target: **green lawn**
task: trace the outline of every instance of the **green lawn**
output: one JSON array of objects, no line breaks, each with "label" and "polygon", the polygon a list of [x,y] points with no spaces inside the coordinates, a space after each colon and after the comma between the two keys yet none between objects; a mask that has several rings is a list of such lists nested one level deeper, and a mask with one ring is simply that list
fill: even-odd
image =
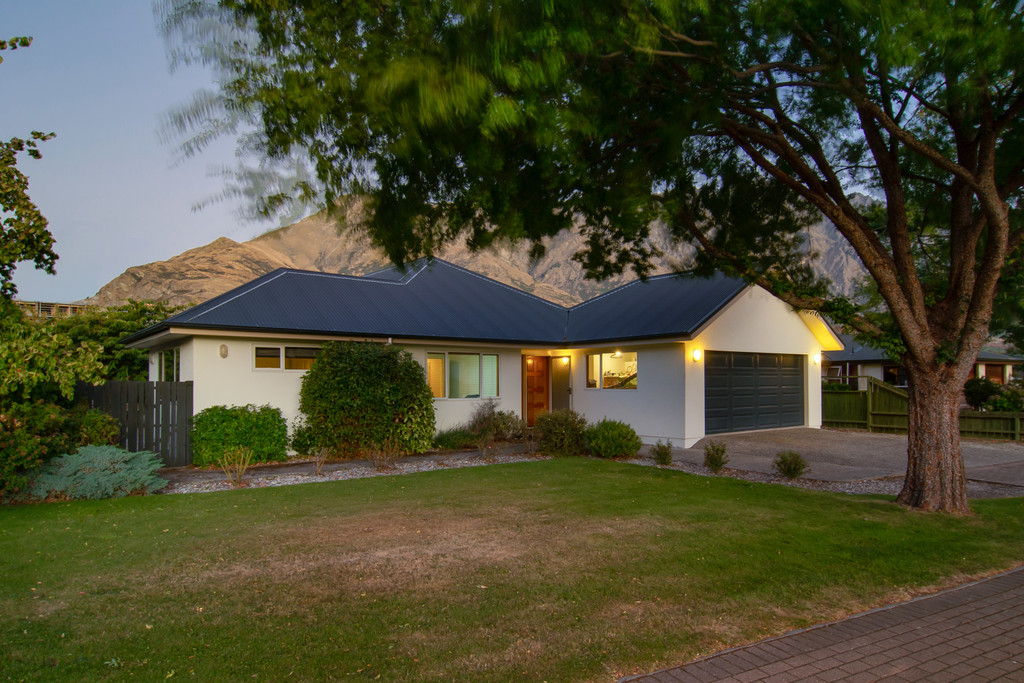
[{"label": "green lawn", "polygon": [[861,610],[930,587],[1024,562],[1024,499],[979,501],[973,518],[958,518],[909,512],[880,499],[850,497],[587,459],[564,459],[290,487],[1,508],[0,524],[0,680],[194,677],[199,679],[482,680],[602,680],[687,660],[715,650]]}]

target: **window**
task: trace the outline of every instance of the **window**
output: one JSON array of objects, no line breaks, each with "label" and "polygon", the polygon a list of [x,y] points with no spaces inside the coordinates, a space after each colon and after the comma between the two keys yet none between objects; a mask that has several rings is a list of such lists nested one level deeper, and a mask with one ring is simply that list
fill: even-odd
[{"label": "window", "polygon": [[[310,368],[319,350],[317,347],[283,347],[271,346],[256,346],[254,350],[254,367],[260,369],[279,369],[283,368],[289,370],[306,370]],[[282,350],[283,352],[283,366],[282,363]]]},{"label": "window", "polygon": [[587,387],[599,389],[622,389],[633,390],[637,389],[637,352],[613,352],[615,353],[587,354]]},{"label": "window", "polygon": [[445,398],[444,368],[445,358],[444,353],[428,353],[426,370],[427,376],[427,382],[434,398]]},{"label": "window", "polygon": [[174,347],[176,348],[163,350],[158,353],[158,381],[180,381],[180,347]]},{"label": "window", "polygon": [[[428,353],[426,370],[427,382],[434,398],[488,398],[497,397],[499,393],[498,378],[498,354],[458,353]],[[447,361],[447,374],[444,370]]]}]

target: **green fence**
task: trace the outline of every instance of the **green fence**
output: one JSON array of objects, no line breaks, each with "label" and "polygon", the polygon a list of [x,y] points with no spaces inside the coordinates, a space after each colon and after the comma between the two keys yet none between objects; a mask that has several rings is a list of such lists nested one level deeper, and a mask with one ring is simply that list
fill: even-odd
[{"label": "green fence", "polygon": [[[861,378],[867,380],[867,389],[863,391],[844,391],[822,390],[822,410],[823,426],[832,428],[863,429],[874,432],[893,433],[906,433],[908,426],[908,400],[906,392],[873,378]],[[1024,413],[964,411],[960,415],[960,436],[971,438],[1021,440]]]}]

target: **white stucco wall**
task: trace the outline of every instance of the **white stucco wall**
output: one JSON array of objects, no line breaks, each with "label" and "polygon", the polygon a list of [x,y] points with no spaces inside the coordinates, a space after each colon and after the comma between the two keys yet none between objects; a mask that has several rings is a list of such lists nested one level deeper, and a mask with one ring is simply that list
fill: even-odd
[{"label": "white stucco wall", "polygon": [[[685,342],[604,346],[573,351],[573,407],[593,422],[607,417],[631,424],[645,443],[651,444],[658,440],[671,440],[675,446],[690,447],[705,436],[704,395],[704,357],[695,363],[692,350],[784,354],[801,355],[804,359],[804,425],[821,427],[821,343],[800,317],[788,305],[756,286],[740,295],[693,339]],[[586,389],[586,354],[607,352],[637,352],[638,377],[636,390]]]},{"label": "white stucco wall", "polygon": [[[258,339],[231,337],[193,337],[181,345],[181,381],[194,380],[194,413],[215,405],[269,405],[279,408],[290,425],[299,415],[299,393],[304,370],[255,368],[254,349],[258,346],[316,346],[320,344],[280,339]],[[521,413],[520,349],[498,349],[483,346],[479,347],[438,345],[404,345],[406,349],[421,366],[425,366],[427,352],[490,353],[499,355],[499,409]],[[466,423],[481,399],[446,399],[435,399],[435,423],[438,431]],[[156,380],[158,351],[150,351],[150,378]],[[227,348],[226,357],[221,356],[221,345]]]}]

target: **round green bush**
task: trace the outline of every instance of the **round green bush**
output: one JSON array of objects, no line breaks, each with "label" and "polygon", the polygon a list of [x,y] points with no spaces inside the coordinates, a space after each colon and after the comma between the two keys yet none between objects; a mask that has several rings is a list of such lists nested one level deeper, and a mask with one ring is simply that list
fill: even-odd
[{"label": "round green bush", "polygon": [[313,432],[317,446],[330,449],[340,457],[355,457],[382,450],[397,453],[423,452],[431,448],[435,431],[433,398],[422,367],[408,352],[391,345],[351,342],[329,342],[322,347],[310,370],[304,375],[300,392],[300,409]]},{"label": "round green bush", "polygon": [[1000,387],[987,378],[972,378],[965,383],[964,390],[964,396],[970,406],[976,410],[980,410],[988,400],[1001,394]]},{"label": "round green bush", "polygon": [[794,451],[786,451],[778,453],[773,463],[773,467],[778,474],[792,480],[800,477],[809,469],[809,465],[802,456]]},{"label": "round green bush", "polygon": [[564,457],[580,455],[586,451],[586,442],[585,433],[587,426],[586,418],[572,410],[557,410],[541,414],[536,418],[534,427],[540,450],[544,453],[558,457]]},{"label": "round green bush", "polygon": [[192,439],[192,464],[199,467],[215,466],[229,449],[242,447],[249,448],[253,455],[253,462],[264,462],[283,461],[287,458],[287,423],[279,409],[268,405],[260,406],[249,405],[245,406],[214,406],[204,409],[193,418]]},{"label": "round green bush", "polygon": [[587,447],[592,455],[599,458],[627,458],[634,457],[642,446],[642,442],[633,428],[622,422],[604,419],[586,430],[585,435]]}]

